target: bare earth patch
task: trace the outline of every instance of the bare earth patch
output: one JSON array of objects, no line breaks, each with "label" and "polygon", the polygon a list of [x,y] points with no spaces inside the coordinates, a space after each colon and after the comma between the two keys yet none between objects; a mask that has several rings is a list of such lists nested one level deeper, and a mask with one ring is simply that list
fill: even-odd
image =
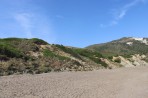
[{"label": "bare earth patch", "polygon": [[103,70],[94,71],[86,72],[66,72],[52,73],[36,75],[15,75],[0,77],[0,98],[148,98],[148,67],[135,67],[133,68],[123,68],[108,70],[109,69]]}]

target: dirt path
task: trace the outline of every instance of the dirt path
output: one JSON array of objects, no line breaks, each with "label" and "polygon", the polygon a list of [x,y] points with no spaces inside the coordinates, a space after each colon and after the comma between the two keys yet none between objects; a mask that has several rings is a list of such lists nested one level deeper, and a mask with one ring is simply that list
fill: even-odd
[{"label": "dirt path", "polygon": [[103,70],[87,72],[68,72],[52,73],[36,75],[16,75],[10,76],[0,77],[0,98],[148,98],[148,67],[136,67],[132,68],[122,68],[110,70]]}]

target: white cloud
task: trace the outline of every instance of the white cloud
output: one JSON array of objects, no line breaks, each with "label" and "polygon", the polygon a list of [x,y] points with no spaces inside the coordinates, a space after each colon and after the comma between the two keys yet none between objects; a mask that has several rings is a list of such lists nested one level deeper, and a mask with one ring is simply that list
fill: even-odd
[{"label": "white cloud", "polygon": [[122,10],[116,18],[116,20],[122,19],[126,14],[127,10]]},{"label": "white cloud", "polygon": [[[120,20],[124,18],[124,17],[130,9],[134,6],[135,6],[140,3],[145,3],[148,1],[146,0],[132,0],[134,1],[127,4],[120,8],[113,11],[112,12],[112,13],[114,17],[112,21],[108,24],[103,26],[104,27],[113,26],[118,24]],[[101,28],[103,24],[101,24],[100,26]]]},{"label": "white cloud", "polygon": [[[11,36],[20,37],[25,37],[30,38],[34,37],[42,39],[48,41],[49,43],[53,42],[52,43],[56,41],[56,36],[54,31],[53,30],[53,25],[48,13],[44,13],[44,12],[41,5],[33,2],[35,0],[13,0],[13,2],[9,2],[9,0],[3,0],[2,4],[0,4],[1,5],[6,5],[9,7],[2,7],[5,12],[1,15],[0,14],[0,19],[3,15],[7,20],[9,19],[10,21],[7,21],[10,23],[7,23],[10,30],[9,31],[9,32],[13,32]],[[59,18],[63,18],[62,16],[58,15],[56,16]],[[8,26],[3,26],[6,27]],[[8,36],[7,34],[6,36]],[[6,31],[7,33],[7,30]]]},{"label": "white cloud", "polygon": [[22,28],[26,34],[28,38],[34,37],[33,36],[31,31],[32,25],[33,25],[31,21],[32,21],[33,15],[28,13],[18,13],[14,15],[14,17],[19,24]]},{"label": "white cloud", "polygon": [[21,27],[23,32],[26,34],[27,38],[34,38],[32,37],[40,38],[49,42],[50,43],[54,43],[56,41],[56,37],[54,31],[53,33],[53,28],[51,23],[49,19],[45,16],[44,15],[36,14],[32,12],[33,13],[20,13],[14,14],[14,18],[18,23]]},{"label": "white cloud", "polygon": [[134,1],[123,6],[122,8],[117,11],[117,15],[116,15],[115,19],[118,20],[122,19],[126,14],[129,9],[134,6],[141,2],[143,2],[143,0],[134,0]]}]

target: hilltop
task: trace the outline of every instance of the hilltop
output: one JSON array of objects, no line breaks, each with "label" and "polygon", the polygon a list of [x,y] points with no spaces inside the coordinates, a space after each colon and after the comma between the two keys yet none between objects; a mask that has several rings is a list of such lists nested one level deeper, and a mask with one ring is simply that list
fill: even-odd
[{"label": "hilltop", "polygon": [[148,38],[139,38],[129,37],[125,37],[123,38],[109,42],[101,44],[97,44],[86,47],[86,49],[90,49],[101,52],[103,55],[110,56],[121,55],[126,56],[135,54],[139,54],[143,55],[142,54],[146,55],[148,54],[147,50],[148,52]]}]

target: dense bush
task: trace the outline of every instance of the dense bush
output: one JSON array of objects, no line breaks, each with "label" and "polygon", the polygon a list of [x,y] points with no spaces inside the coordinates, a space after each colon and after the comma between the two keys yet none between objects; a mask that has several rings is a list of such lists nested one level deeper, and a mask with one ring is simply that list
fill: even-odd
[{"label": "dense bush", "polygon": [[112,60],[113,58],[113,56],[109,56],[108,59]]},{"label": "dense bush", "polygon": [[10,59],[5,55],[0,55],[0,61],[8,61]]},{"label": "dense bush", "polygon": [[62,45],[54,45],[63,51],[72,55],[73,56],[82,60],[82,58],[76,53],[78,52],[76,52],[72,49],[64,46]]},{"label": "dense bush", "polygon": [[17,41],[19,42],[25,39],[17,38],[6,38],[4,39],[0,39],[1,43],[2,41],[4,42],[8,42]]},{"label": "dense bush", "polygon": [[[37,39],[28,39],[14,38],[6,38],[4,39],[0,39],[0,44],[7,45],[7,47],[11,47],[21,51],[23,52],[34,51],[39,51],[39,48],[38,48],[36,43],[38,42]],[[39,42],[41,43],[40,40]]]},{"label": "dense bush", "polygon": [[56,55],[51,51],[47,49],[46,48],[43,52],[43,55],[46,57],[55,57]]},{"label": "dense bush", "polygon": [[95,51],[84,49],[74,49],[74,51],[80,55],[88,58],[95,62],[95,63],[100,64],[105,67],[109,66],[104,62],[99,59],[104,57],[102,56],[103,55]]},{"label": "dense bush", "polygon": [[103,56],[99,53],[98,52],[85,49],[74,49],[74,51],[80,55],[88,57],[98,58],[102,58]]},{"label": "dense bush", "polygon": [[49,67],[43,66],[39,66],[36,72],[38,74],[42,73],[46,73],[51,72],[52,69]]},{"label": "dense bush", "polygon": [[58,55],[47,49],[46,48],[43,52],[43,54],[45,57],[58,58],[60,60],[69,60],[69,58],[67,57],[62,56]]},{"label": "dense bush", "polygon": [[121,59],[120,58],[116,58],[114,61],[114,62],[121,63]]},{"label": "dense bush", "polygon": [[129,55],[125,54],[126,55],[121,55],[125,58],[131,58],[132,56],[133,55]]},{"label": "dense bush", "polygon": [[39,45],[47,45],[48,43],[43,40],[36,38],[32,38],[31,41],[36,44]]},{"label": "dense bush", "polygon": [[0,42],[0,54],[2,55],[6,55],[8,57],[18,57],[16,58],[21,57],[22,57],[22,56],[21,52],[17,49],[13,47],[10,47],[12,46],[5,44],[1,44]]}]

